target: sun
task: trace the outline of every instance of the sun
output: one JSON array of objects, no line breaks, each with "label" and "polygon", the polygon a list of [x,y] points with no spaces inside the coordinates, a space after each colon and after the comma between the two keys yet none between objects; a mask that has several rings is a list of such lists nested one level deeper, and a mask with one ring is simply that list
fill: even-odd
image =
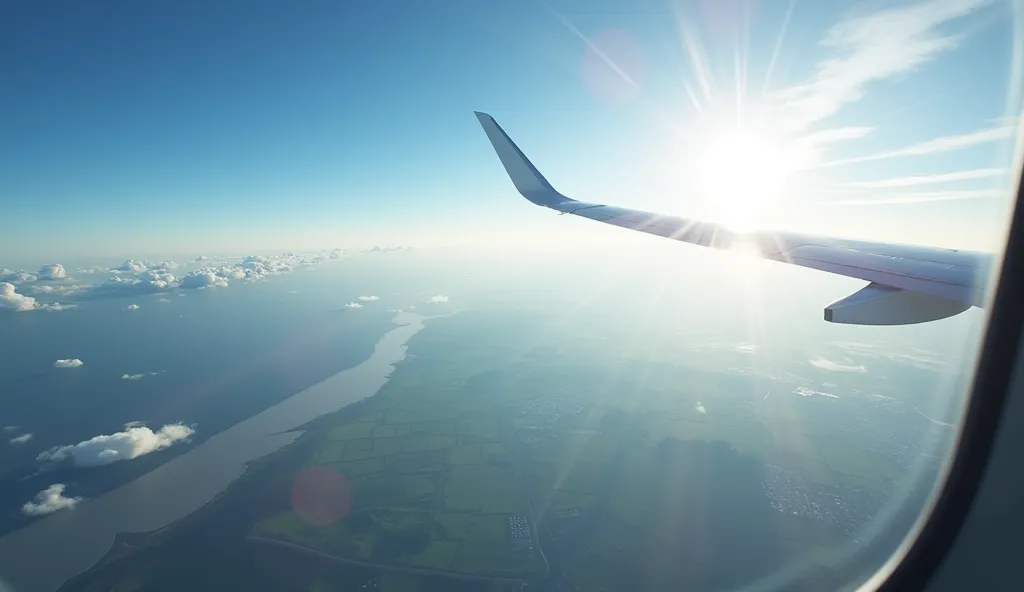
[{"label": "sun", "polygon": [[732,126],[718,128],[709,133],[699,147],[695,165],[700,196],[716,220],[738,231],[750,230],[757,226],[762,216],[776,201],[796,167],[784,141],[763,131],[745,127]]}]

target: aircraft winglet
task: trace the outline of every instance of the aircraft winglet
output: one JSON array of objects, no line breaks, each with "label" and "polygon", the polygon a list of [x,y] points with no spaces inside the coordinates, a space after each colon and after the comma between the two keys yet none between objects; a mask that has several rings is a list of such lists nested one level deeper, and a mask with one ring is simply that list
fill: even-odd
[{"label": "aircraft winglet", "polygon": [[575,201],[559,193],[544,177],[491,116],[481,112],[475,112],[478,119],[509,176],[515,185],[520,194],[533,203],[541,206],[552,207],[563,203]]}]

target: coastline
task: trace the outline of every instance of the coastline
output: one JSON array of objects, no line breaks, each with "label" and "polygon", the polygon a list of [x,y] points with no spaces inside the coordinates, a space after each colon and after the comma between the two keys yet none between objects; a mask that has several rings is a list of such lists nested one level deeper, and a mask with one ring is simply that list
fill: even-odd
[{"label": "coastline", "polygon": [[391,322],[396,325],[381,336],[368,359],[302,391],[212,437],[198,446],[132,481],[67,511],[58,512],[0,538],[0,591],[8,586],[20,592],[51,592],[103,560],[122,536],[154,532],[168,527],[213,502],[256,461],[293,444],[302,436],[304,426],[317,418],[374,395],[389,379],[396,363],[404,359],[408,339],[421,330],[429,317],[408,313],[398,313]]}]

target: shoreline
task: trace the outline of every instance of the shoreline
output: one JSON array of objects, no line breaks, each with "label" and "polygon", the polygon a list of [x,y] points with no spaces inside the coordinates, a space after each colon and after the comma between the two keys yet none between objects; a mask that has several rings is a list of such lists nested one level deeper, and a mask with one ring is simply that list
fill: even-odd
[{"label": "shoreline", "polygon": [[248,470],[250,464],[292,445],[304,434],[306,425],[321,416],[372,396],[389,380],[395,364],[405,359],[406,343],[433,318],[410,313],[398,313],[391,322],[395,325],[379,338],[370,357],[355,366],[346,369],[211,437],[198,446],[147,473],[96,498],[87,500],[72,510],[60,511],[0,538],[0,591],[5,585],[21,592],[51,592],[99,563],[114,549],[120,535],[150,534],[172,526],[215,501]]}]

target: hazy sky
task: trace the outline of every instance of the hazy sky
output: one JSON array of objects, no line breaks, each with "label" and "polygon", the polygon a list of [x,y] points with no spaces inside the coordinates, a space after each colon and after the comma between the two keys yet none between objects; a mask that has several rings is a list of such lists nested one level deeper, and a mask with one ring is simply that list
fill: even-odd
[{"label": "hazy sky", "polygon": [[[500,1],[459,0],[366,2],[234,0],[6,0],[0,8],[0,198],[4,221],[0,252],[13,260],[78,255],[140,256],[145,254],[342,247],[376,244],[447,244],[469,241],[548,240],[577,233],[599,238],[621,232],[544,213],[518,198],[472,113],[491,112],[558,189],[577,198],[702,217],[746,215],[744,221],[897,241],[991,249],[998,240],[1016,124],[1005,116],[1019,112],[1013,52],[1016,16],[1010,2],[977,0],[847,3],[716,0],[637,2],[632,0]],[[721,141],[736,131],[758,140],[749,151]],[[767,184],[778,188],[770,199],[758,193]]]}]

